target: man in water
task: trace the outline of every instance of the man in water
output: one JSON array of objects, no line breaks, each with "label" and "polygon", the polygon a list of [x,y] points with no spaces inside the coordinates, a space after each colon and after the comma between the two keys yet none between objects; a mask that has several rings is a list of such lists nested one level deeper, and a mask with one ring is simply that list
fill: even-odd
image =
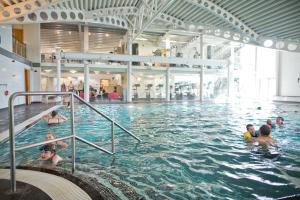
[{"label": "man in water", "polygon": [[271,129],[269,125],[265,125],[261,126],[259,130],[260,134],[260,135],[257,139],[256,141],[261,145],[275,145],[276,143],[276,142],[273,138],[272,140],[271,133]]},{"label": "man in water", "polygon": [[249,142],[254,142],[255,140],[255,138],[259,137],[259,132],[255,131],[254,126],[251,124],[249,124],[246,126],[247,132],[244,133],[244,138]]},{"label": "man in water", "polygon": [[267,119],[266,125],[268,125],[272,130],[272,128],[276,128],[276,126],[272,121],[271,119]]}]

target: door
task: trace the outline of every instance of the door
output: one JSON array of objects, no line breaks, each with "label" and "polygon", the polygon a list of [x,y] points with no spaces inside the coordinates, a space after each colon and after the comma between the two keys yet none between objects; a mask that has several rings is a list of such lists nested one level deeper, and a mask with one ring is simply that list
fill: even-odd
[{"label": "door", "polygon": [[[25,83],[24,82],[25,86],[25,92],[29,92],[30,90],[30,70],[26,69],[25,69],[24,73],[24,77]],[[25,96],[25,104],[28,105],[31,103],[30,98],[30,96]]]}]

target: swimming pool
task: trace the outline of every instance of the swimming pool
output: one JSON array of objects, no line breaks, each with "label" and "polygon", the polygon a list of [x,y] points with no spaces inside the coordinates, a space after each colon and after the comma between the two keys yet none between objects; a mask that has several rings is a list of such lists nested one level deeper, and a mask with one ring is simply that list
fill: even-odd
[{"label": "swimming pool", "polygon": [[[104,170],[108,174],[135,188],[137,192],[149,199],[253,199],[276,198],[300,193],[300,104],[215,104],[209,103],[203,104],[188,102],[190,103],[150,104],[124,104],[96,105],[99,109],[115,119],[143,140],[140,144],[118,129],[116,133],[116,154],[114,158],[81,143],[77,143],[77,161],[79,170],[95,177]],[[274,117],[279,115],[285,118],[286,128],[273,130],[273,136],[278,142],[280,156],[270,159],[256,153],[257,148],[247,145],[242,138],[246,123],[254,123],[256,129],[265,122],[267,118]],[[96,143],[110,150],[110,125],[85,106],[76,105],[75,119],[76,125],[76,133],[80,136]],[[43,140],[49,126],[44,122],[40,121],[19,135],[16,140],[18,146],[36,141]],[[38,148],[17,152],[16,156],[19,164],[23,164],[38,157]],[[70,125],[66,122],[49,128],[58,136],[64,136],[69,134]],[[0,150],[5,153],[1,158],[2,165],[8,161],[8,155],[7,144],[2,144]],[[58,152],[62,156],[69,160],[70,149]],[[66,110],[60,109],[62,113],[68,114]],[[257,111],[258,106],[263,108]]]}]

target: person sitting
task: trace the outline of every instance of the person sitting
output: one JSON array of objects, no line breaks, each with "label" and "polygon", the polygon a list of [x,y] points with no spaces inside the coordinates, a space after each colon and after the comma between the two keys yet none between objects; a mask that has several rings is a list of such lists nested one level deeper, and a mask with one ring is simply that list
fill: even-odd
[{"label": "person sitting", "polygon": [[247,132],[244,133],[244,136],[245,140],[246,140],[250,142],[254,142],[255,140],[255,138],[259,137],[259,132],[257,131],[255,131],[254,126],[251,124],[249,124],[246,126]]},{"label": "person sitting", "polygon": [[50,115],[43,116],[43,120],[47,121],[48,123],[48,125],[55,124],[57,124],[64,121],[68,120],[67,117],[64,116],[57,113],[59,112],[55,111],[52,111]]},{"label": "person sitting", "polygon": [[51,161],[53,165],[57,166],[55,165],[59,164],[57,163],[63,160],[60,156],[56,154],[56,151],[53,147],[53,145],[43,145],[40,149],[41,153],[40,154],[40,160],[44,160]]},{"label": "person sitting", "polygon": [[[57,141],[52,143],[48,144],[51,145],[52,145],[55,150],[57,145],[58,146],[59,146],[63,148],[67,148],[68,146],[68,144],[62,141]],[[55,135],[53,133],[49,132],[48,132],[45,137],[46,142],[47,141],[56,139]]]},{"label": "person sitting", "polygon": [[276,120],[276,125],[281,126],[285,125],[284,124],[284,118],[282,117],[277,117]]},{"label": "person sitting", "polygon": [[114,87],[114,91],[108,94],[108,98],[109,100],[120,99],[121,97],[117,92],[117,87]]},{"label": "person sitting", "polygon": [[271,129],[269,125],[264,125],[262,126],[261,126],[259,130],[260,134],[260,135],[257,139],[256,141],[261,145],[275,145],[276,143],[277,142],[273,139],[272,138],[270,134],[271,134]]},{"label": "person sitting", "polygon": [[271,119],[267,119],[266,125],[268,125],[272,130],[272,128],[276,128],[276,126],[272,121]]}]

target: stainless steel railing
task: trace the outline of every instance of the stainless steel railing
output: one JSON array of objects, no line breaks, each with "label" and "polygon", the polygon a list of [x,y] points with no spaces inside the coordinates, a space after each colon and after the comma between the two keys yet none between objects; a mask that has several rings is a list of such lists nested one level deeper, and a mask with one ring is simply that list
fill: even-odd
[{"label": "stainless steel railing", "polygon": [[[115,134],[114,136],[115,129],[114,125],[118,127],[132,137],[140,142],[142,141],[139,138],[115,121],[105,114],[100,111],[77,95],[71,92],[16,92],[11,95],[9,99],[9,130],[10,152],[10,168],[11,188],[12,192],[16,192],[16,170],[15,155],[16,151],[24,150],[25,149],[47,144],[62,140],[71,139],[72,141],[72,174],[75,170],[75,159],[76,151],[75,144],[76,140],[80,141],[93,147],[110,155],[113,155],[115,152]],[[71,103],[71,115],[70,119],[71,125],[71,135],[69,136],[58,138],[52,140],[40,142],[19,147],[15,148],[15,133],[14,126],[15,128],[14,117],[14,101],[16,97],[21,96],[27,96],[27,95],[31,96],[50,95],[56,96],[71,95],[70,105]],[[111,152],[95,144],[80,137],[75,134],[74,111],[74,97],[78,99],[78,100],[86,105],[107,120],[111,122]]]}]

